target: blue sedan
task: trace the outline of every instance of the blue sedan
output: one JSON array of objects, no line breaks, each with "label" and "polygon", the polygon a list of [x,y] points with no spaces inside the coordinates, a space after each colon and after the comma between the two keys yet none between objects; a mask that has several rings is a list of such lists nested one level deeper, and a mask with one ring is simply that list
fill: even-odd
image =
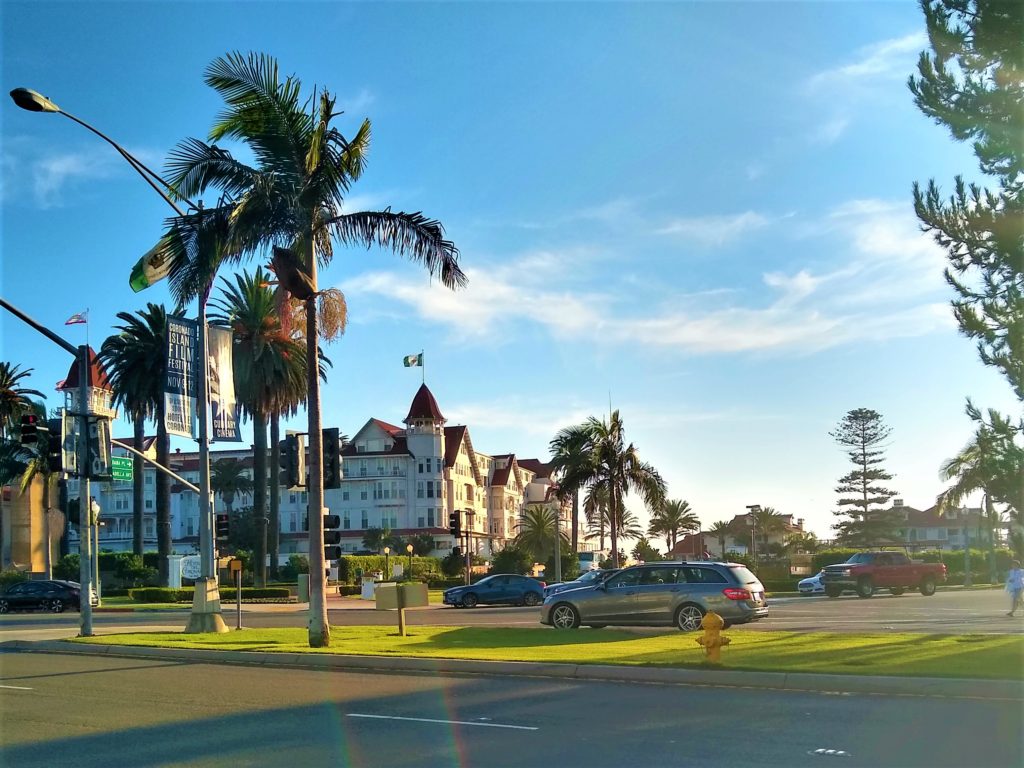
[{"label": "blue sedan", "polygon": [[452,588],[445,591],[443,597],[444,604],[456,607],[472,608],[479,604],[505,604],[535,606],[542,602],[545,584],[539,580],[515,574],[496,574],[487,577],[471,585]]}]

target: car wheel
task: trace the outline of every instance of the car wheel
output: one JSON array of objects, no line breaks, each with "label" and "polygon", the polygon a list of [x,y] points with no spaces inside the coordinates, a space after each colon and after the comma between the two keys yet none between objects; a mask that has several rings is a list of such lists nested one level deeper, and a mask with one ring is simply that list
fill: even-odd
[{"label": "car wheel", "polygon": [[928,577],[921,582],[920,589],[920,593],[924,596],[933,596],[936,591],[936,584],[934,578]]},{"label": "car wheel", "polygon": [[701,628],[701,623],[705,613],[704,609],[697,605],[692,603],[688,603],[680,607],[677,611],[675,617],[675,625],[682,631],[694,631]]},{"label": "car wheel", "polygon": [[524,602],[526,606],[533,607],[539,605],[542,600],[538,594],[534,592],[528,592],[524,598]]},{"label": "car wheel", "polygon": [[4,614],[10,612],[10,606],[8,600],[0,600],[0,614]]},{"label": "car wheel", "polygon": [[863,577],[858,581],[856,591],[859,598],[869,598],[873,596],[874,592],[873,583],[869,577]]},{"label": "car wheel", "polygon": [[574,629],[579,627],[580,623],[580,617],[578,611],[571,605],[567,603],[561,603],[553,607],[551,614],[551,622],[554,627],[558,629]]},{"label": "car wheel", "polygon": [[472,608],[476,607],[478,603],[478,599],[476,595],[472,593],[470,593],[463,596],[461,600],[462,606],[468,608]]},{"label": "car wheel", "polygon": [[891,587],[889,590],[891,595],[898,596],[904,594],[905,589],[902,587]]},{"label": "car wheel", "polygon": [[62,613],[65,607],[64,602],[60,599],[53,599],[48,605],[49,610],[54,613]]},{"label": "car wheel", "polygon": [[835,587],[826,587],[825,592],[826,596],[830,598],[836,598],[840,596],[842,592],[841,588]]}]

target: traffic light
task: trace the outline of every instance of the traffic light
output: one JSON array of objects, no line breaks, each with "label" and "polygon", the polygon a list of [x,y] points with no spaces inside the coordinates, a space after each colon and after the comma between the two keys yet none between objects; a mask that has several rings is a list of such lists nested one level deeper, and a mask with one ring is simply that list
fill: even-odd
[{"label": "traffic light", "polygon": [[461,516],[459,512],[453,512],[449,514],[449,534],[458,539],[461,534]]},{"label": "traffic light", "polygon": [[324,489],[336,489],[340,487],[341,478],[340,443],[340,432],[338,428],[328,428],[322,430],[322,443],[323,485]]},{"label": "traffic light", "polygon": [[62,420],[58,418],[48,420],[47,448],[46,457],[49,471],[55,473],[63,472],[62,432]]},{"label": "traffic light", "polygon": [[226,513],[217,513],[215,520],[215,536],[218,543],[222,544],[226,544],[229,538],[230,520],[230,515]]},{"label": "traffic light", "polygon": [[339,546],[341,541],[341,519],[339,515],[329,514],[324,516],[324,555],[325,561],[339,560],[341,557],[341,547]]},{"label": "traffic light", "polygon": [[36,414],[25,414],[21,416],[20,427],[20,444],[25,445],[33,444],[38,441],[39,431],[45,431],[46,428],[42,425],[40,417]]},{"label": "traffic light", "polygon": [[296,434],[289,434],[280,444],[280,466],[282,471],[280,477],[281,485],[287,488],[295,488],[305,485],[305,448],[303,436]]},{"label": "traffic light", "polygon": [[452,550],[453,557],[458,560],[462,558],[463,553],[461,547],[455,546]]}]

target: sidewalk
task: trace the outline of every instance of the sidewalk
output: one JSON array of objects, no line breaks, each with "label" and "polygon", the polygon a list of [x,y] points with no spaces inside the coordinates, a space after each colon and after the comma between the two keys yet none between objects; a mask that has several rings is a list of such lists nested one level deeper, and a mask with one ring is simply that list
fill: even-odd
[{"label": "sidewalk", "polygon": [[531,662],[484,661],[461,659],[339,655],[327,653],[280,653],[171,648],[157,648],[74,643],[63,641],[16,641],[0,642],[2,651],[13,651],[174,660],[185,662],[241,664],[287,668],[397,672],[426,672],[440,674],[543,677],[565,679],[712,687],[747,688],[808,693],[878,695],[1024,701],[1024,683],[1017,681],[844,675],[809,673],[759,672]]}]

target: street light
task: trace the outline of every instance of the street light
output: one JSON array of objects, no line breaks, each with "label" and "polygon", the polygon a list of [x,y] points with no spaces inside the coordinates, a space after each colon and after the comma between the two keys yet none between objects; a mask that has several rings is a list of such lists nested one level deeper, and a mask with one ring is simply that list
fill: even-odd
[{"label": "street light", "polygon": [[391,550],[389,546],[385,546],[383,550],[385,557],[385,580],[387,581],[391,579],[390,572],[390,552]]},{"label": "street light", "polygon": [[[192,614],[186,632],[228,632],[220,614],[219,593],[215,563],[210,478],[208,414],[209,402],[207,335],[206,299],[205,292],[198,300],[198,322],[199,330],[198,357],[202,364],[198,366],[198,381],[197,414],[199,425],[200,495],[200,535],[201,579],[197,581]],[[168,193],[184,201],[193,210],[200,210],[199,206],[181,195],[168,183],[112,139],[88,123],[63,110],[46,96],[28,88],[16,88],[9,93],[15,104],[26,111],[58,113],[79,124],[102,139],[115,149],[149,185],[182,218],[186,214],[171,198]],[[81,361],[82,436],[88,436],[87,391],[87,374],[89,361],[86,347]],[[79,483],[82,498],[89,498],[89,480],[86,472]],[[83,611],[83,634],[91,634],[91,611]],[[80,466],[86,467],[88,463],[87,442],[84,438]],[[82,573],[84,589],[88,567],[83,567]],[[88,556],[89,545],[87,541],[84,555]]]},{"label": "street light", "polygon": [[751,527],[751,556],[756,564],[757,553],[756,550],[756,540],[755,536],[757,520],[756,522],[755,514],[761,512],[762,508],[759,504],[755,504],[751,505],[746,505],[748,512],[748,522]]},{"label": "street light", "polygon": [[411,579],[412,577],[412,569],[413,545],[410,543],[406,545],[406,550],[408,554],[409,568],[408,578]]}]

